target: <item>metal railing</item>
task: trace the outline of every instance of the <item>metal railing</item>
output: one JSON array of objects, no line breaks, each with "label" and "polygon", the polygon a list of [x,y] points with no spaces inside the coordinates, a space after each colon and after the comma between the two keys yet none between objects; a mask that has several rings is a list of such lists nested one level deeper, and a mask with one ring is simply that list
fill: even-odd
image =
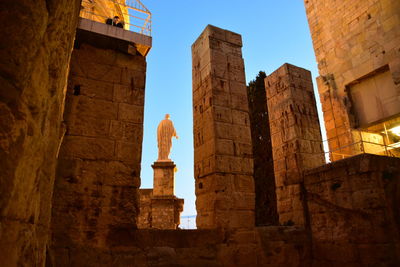
[{"label": "metal railing", "polygon": [[151,36],[151,12],[142,4],[140,0],[82,0],[82,8],[80,13],[80,17],[99,22],[106,23],[107,19],[112,19],[116,16],[118,16],[123,27],[126,30],[139,33],[144,35]]},{"label": "metal railing", "polygon": [[[323,145],[325,149],[329,147],[329,151],[325,153],[325,158],[329,161],[333,161],[350,157],[355,155],[367,153],[370,154],[383,155],[393,157],[400,157],[400,142],[394,143],[389,143],[388,141],[389,139],[383,135],[374,132],[362,131],[353,129],[331,138],[323,141]],[[368,136],[373,139],[379,139],[380,142],[375,142],[367,139]]]},{"label": "metal railing", "polygon": [[190,215],[188,216],[181,216],[180,219],[180,223],[179,227],[182,229],[197,229],[196,226],[196,215]]}]

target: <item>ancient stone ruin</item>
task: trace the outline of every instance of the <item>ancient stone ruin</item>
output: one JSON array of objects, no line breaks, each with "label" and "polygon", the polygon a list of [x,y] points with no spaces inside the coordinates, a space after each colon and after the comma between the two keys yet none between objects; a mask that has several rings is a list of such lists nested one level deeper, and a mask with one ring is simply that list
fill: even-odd
[{"label": "ancient stone ruin", "polygon": [[[139,190],[143,132],[143,118],[146,72],[146,57],[152,46],[147,21],[140,32],[130,32],[129,5],[99,1],[47,1],[3,0],[0,4],[0,26],[14,20],[31,27],[0,27],[1,40],[0,53],[0,158],[0,259],[2,266],[398,266],[400,262],[400,162],[399,156],[400,88],[400,2],[396,0],[352,1],[304,0],[320,74],[317,79],[328,139],[329,152],[325,156],[310,72],[287,63],[257,83],[260,93],[246,88],[241,35],[208,24],[192,46],[194,144],[197,230],[176,230],[182,202],[173,195],[174,162],[158,160],[153,164],[155,184],[152,190]],[[258,111],[268,115],[269,130],[255,132],[272,145],[266,150],[269,172],[255,170],[252,162],[259,162],[260,151],[254,149],[254,121]],[[117,7],[123,28],[105,24],[110,6]],[[264,96],[258,104],[266,108],[255,108],[254,95]],[[144,15],[151,14],[139,1],[135,1]],[[266,220],[265,212],[274,216],[273,220]],[[275,187],[269,187],[273,178]]]}]

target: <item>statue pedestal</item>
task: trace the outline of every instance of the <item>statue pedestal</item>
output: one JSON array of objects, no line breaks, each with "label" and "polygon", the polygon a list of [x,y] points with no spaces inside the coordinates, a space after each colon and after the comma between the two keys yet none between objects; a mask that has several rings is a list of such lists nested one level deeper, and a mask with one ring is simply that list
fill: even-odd
[{"label": "statue pedestal", "polygon": [[180,214],[183,210],[184,200],[178,198],[174,196],[153,196],[151,200],[151,204],[152,220],[151,224],[152,228],[159,229],[177,229],[180,223]]},{"label": "statue pedestal", "polygon": [[174,196],[174,171],[176,166],[173,161],[156,161],[152,166],[152,167],[154,171],[153,190],[153,195],[154,197],[159,196]]},{"label": "statue pedestal", "polygon": [[151,198],[151,228],[160,229],[176,229],[180,223],[180,214],[183,210],[184,200],[177,198],[174,194],[174,175],[176,166],[173,161],[156,161],[152,166],[154,171],[153,190]]}]

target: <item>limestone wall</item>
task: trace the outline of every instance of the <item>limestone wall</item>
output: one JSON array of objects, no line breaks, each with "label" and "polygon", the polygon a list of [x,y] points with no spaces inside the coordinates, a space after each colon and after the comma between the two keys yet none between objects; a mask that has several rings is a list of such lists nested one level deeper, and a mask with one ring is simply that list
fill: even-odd
[{"label": "limestone wall", "polygon": [[301,185],[303,181],[302,171],[322,165],[325,163],[319,122],[311,77],[311,73],[307,70],[289,64],[285,64],[265,78],[265,83],[271,136],[278,210],[280,224],[286,224],[305,225],[306,219],[303,206],[301,192]]},{"label": "limestone wall", "polygon": [[398,204],[400,200],[400,159],[365,154],[339,161],[305,172],[304,180],[312,233],[314,262],[315,266],[368,266],[397,266],[400,261],[400,212]]},{"label": "limestone wall", "polygon": [[138,229],[147,229],[151,228],[152,217],[151,216],[151,201],[153,193],[153,189],[141,189],[139,190],[140,198],[140,212],[138,217],[137,222]]},{"label": "limestone wall", "polygon": [[0,33],[2,37],[0,43],[0,186],[0,257],[2,266],[44,266],[47,245],[49,237],[51,202],[57,153],[62,134],[60,127],[68,68],[78,17],[80,4],[79,0],[40,1],[10,0],[1,0],[0,5]]},{"label": "limestone wall", "polygon": [[[122,40],[113,39],[109,42],[101,43],[107,37],[96,38],[96,34],[79,30],[71,60],[64,118],[67,131],[60,150],[56,180],[53,198],[53,238],[55,247],[60,247],[73,243],[90,246],[105,247],[111,231],[122,228],[135,229],[139,206],[140,169],[143,131],[144,94],[146,70],[146,58],[138,54],[132,54]],[[107,49],[107,44],[123,43]]]},{"label": "limestone wall", "polygon": [[118,267],[133,266],[209,266],[213,267],[232,266],[239,266],[244,267],[253,266],[274,267],[278,266],[293,267],[310,266],[311,252],[306,233],[305,231],[294,227],[262,227],[257,228],[224,232],[215,230],[142,230],[114,231],[109,243],[112,247],[103,249],[94,247],[76,245],[57,248],[55,254],[59,261],[59,265],[66,266],[114,266]]},{"label": "limestone wall", "polygon": [[[330,159],[335,160],[356,154],[361,149],[357,146],[351,144],[355,141],[350,130],[361,125],[363,116],[356,111],[359,107],[370,113],[381,113],[384,117],[400,112],[400,106],[398,98],[400,94],[400,2],[396,0],[366,1],[365,0],[339,1],[333,2],[329,0],[304,0],[320,76],[317,79],[319,92],[322,106],[327,134],[330,150],[335,152]],[[352,85],[363,86],[361,84],[382,74],[386,73],[387,80],[379,82],[378,92],[383,92],[384,87],[395,91],[390,99],[384,100],[375,97],[370,99],[371,103],[364,103],[358,98],[351,97]]]},{"label": "limestone wall", "polygon": [[241,52],[242,42],[241,35],[209,25],[192,46],[193,104],[194,130],[194,167],[196,186],[197,228],[229,227],[254,227],[254,191],[252,151],[247,95],[245,82],[244,65]]}]

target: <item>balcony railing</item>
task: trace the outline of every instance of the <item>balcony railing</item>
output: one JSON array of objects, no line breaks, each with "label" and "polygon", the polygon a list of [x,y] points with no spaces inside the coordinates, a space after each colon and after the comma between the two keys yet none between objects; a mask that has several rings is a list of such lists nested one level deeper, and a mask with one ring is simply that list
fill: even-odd
[{"label": "balcony railing", "polygon": [[325,153],[325,158],[329,161],[333,161],[342,159],[356,155],[365,153],[372,154],[388,156],[393,157],[400,157],[400,142],[390,142],[388,137],[384,134],[379,134],[379,133],[356,130],[352,130],[348,131],[329,139],[323,141],[323,145],[326,150],[329,146],[329,151]]},{"label": "balcony railing", "polygon": [[191,215],[187,216],[181,216],[180,219],[180,223],[179,228],[182,229],[196,229],[196,215]]},{"label": "balcony railing", "polygon": [[147,36],[151,36],[151,12],[142,4],[140,0],[82,0],[82,8],[80,13],[80,17],[99,22],[106,23],[107,19],[112,19],[116,16],[118,16],[123,27],[126,30],[142,34]]}]

